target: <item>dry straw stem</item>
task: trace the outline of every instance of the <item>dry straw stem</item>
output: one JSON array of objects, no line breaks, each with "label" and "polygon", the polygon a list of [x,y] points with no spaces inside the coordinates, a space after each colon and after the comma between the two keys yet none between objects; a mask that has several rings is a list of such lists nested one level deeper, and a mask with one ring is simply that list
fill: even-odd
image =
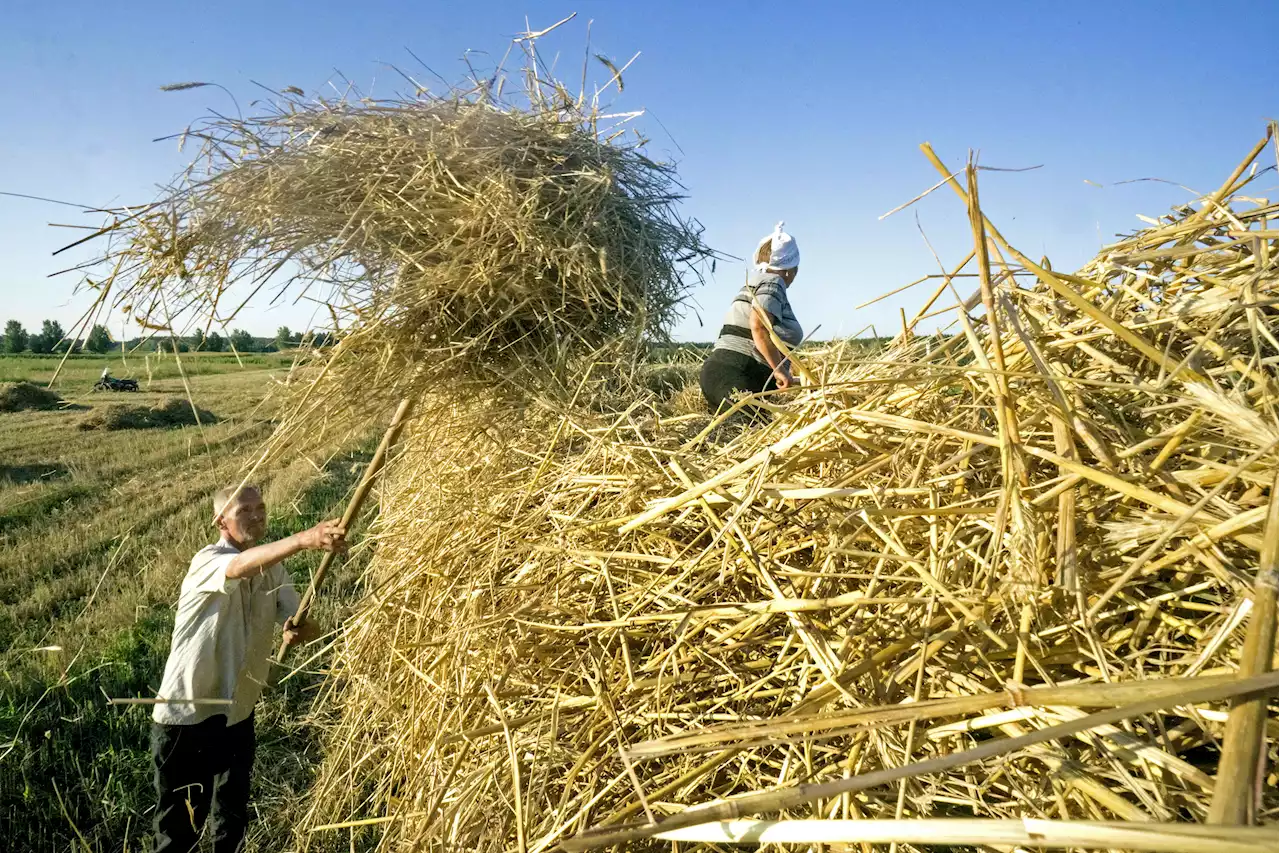
[{"label": "dry straw stem", "polygon": [[[1251,676],[1240,671],[1277,471],[1276,205],[1246,188],[1267,170],[1250,160],[1202,217],[1187,206],[1110,246],[1072,276],[1016,253],[974,204],[971,234],[987,251],[989,298],[946,335],[903,335],[879,354],[842,343],[804,356],[816,383],[771,403],[772,420],[751,426],[680,412],[601,369],[584,369],[571,402],[524,401],[503,393],[427,394],[385,476],[366,597],[341,632],[326,700],[338,709],[326,733],[326,760],[302,831],[302,847],[340,832],[369,849],[547,850],[663,831],[707,805],[754,802],[780,820],[920,820],[896,839],[914,851],[932,819],[1063,821],[1058,836],[1081,846],[1080,822],[1188,823],[1187,836],[1208,817],[1233,699],[1263,718],[1245,793],[1255,820],[1274,822],[1277,718],[1270,658]],[[980,842],[940,824],[942,845]],[[1229,827],[1213,838],[1252,843]],[[1095,846],[1122,848],[1115,834]]]},{"label": "dry straw stem", "polygon": [[720,822],[666,832],[656,836],[661,840],[746,845],[773,844],[808,844],[899,843],[1047,848],[1073,847],[1117,849],[1158,853],[1202,853],[1209,845],[1214,850],[1235,853],[1261,853],[1277,849],[1275,833],[1272,827],[1238,828],[1231,830],[1184,824],[1138,824],[1119,822],[1051,821],[1034,819],[1000,820],[970,819],[894,820],[799,820],[779,821],[745,820]]},{"label": "dry straw stem", "polygon": [[[1264,728],[1268,712],[1265,701],[1251,700],[1237,702],[1231,711],[1224,736],[1218,785],[1215,789],[1208,819],[1214,823],[1242,824],[1252,817],[1254,801],[1251,791],[1259,782],[1258,769],[1264,743]],[[1261,564],[1253,590],[1253,608],[1241,656],[1240,671],[1243,676],[1270,670],[1274,658],[1277,627],[1277,550],[1280,545],[1280,515],[1277,511],[1280,488],[1273,488],[1262,552]]]},{"label": "dry straw stem", "polygon": [[726,724],[710,727],[686,736],[670,736],[657,741],[636,744],[629,752],[635,758],[720,749],[730,746],[738,748],[795,740],[798,735],[823,737],[850,734],[864,728],[946,717],[972,718],[976,714],[996,708],[1040,706],[1093,707],[1119,707],[1140,700],[1176,699],[1189,690],[1220,687],[1236,683],[1237,676],[1225,675],[1216,677],[1152,679],[1142,681],[1010,689],[1001,692],[948,697],[824,714],[820,716],[781,717],[755,723]]},{"label": "dry straw stem", "polygon": [[[808,783],[780,790],[755,793],[723,802],[698,806],[655,823],[618,830],[597,830],[564,842],[565,850],[574,851],[624,843],[650,837],[658,832],[714,821],[788,809],[825,798],[881,786],[900,780],[953,769],[1074,734],[1092,731],[1132,717],[1162,709],[1177,700],[1164,696],[1088,715],[1011,738],[990,740],[972,749],[900,767],[883,769],[853,777],[818,784]],[[1190,704],[1256,693],[1275,694],[1278,680],[1272,675],[1235,680],[1230,683],[1191,688],[1181,695],[1184,701]]]}]

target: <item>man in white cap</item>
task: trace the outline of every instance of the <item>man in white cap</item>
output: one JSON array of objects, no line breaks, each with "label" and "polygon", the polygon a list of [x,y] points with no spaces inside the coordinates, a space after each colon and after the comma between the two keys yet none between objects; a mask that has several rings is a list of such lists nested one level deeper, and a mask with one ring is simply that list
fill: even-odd
[{"label": "man in white cap", "polygon": [[726,315],[712,352],[700,371],[700,386],[714,414],[731,406],[734,394],[755,394],[770,390],[785,390],[794,384],[788,360],[773,342],[769,329],[790,348],[798,346],[803,338],[803,331],[790,305],[787,291],[798,273],[799,253],[795,239],[783,230],[784,223],[779,221],[774,231],[760,242],[753,259],[754,265],[745,284],[735,297]]}]

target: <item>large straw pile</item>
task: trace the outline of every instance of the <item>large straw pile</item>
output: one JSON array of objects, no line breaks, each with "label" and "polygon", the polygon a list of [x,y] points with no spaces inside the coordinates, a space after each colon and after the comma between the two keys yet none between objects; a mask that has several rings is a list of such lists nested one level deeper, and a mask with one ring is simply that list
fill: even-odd
[{"label": "large straw pile", "polygon": [[[860,362],[837,347],[807,364],[817,386],[795,395],[764,428],[702,430],[706,418],[668,416],[644,399],[615,416],[516,407],[499,399],[439,402],[414,429],[385,489],[369,596],[342,636],[330,699],[342,708],[310,817],[311,838],[351,832],[354,846],[401,850],[534,851],[639,838],[702,820],[738,815],[859,820],[750,828],[793,839],[802,828],[824,838],[1203,850],[1206,831],[1139,823],[1220,820],[1276,818],[1275,674],[1244,678],[1270,668],[1275,605],[1277,205],[1243,195],[1262,143],[1217,193],[1108,248],[1075,276],[1052,271],[1012,250],[979,211],[975,180],[950,182],[970,207],[982,291],[949,337],[900,338],[878,362]],[[1265,716],[1264,764],[1255,763],[1254,740],[1220,760],[1230,697]],[[1269,830],[1211,827],[1214,849],[1258,849]],[[923,823],[924,818],[1049,818],[1053,823]],[[712,826],[680,831],[692,839],[730,830]]]},{"label": "large straw pile", "polygon": [[707,253],[697,224],[681,219],[674,206],[681,194],[672,168],[644,156],[641,140],[624,137],[626,116],[602,115],[595,98],[571,97],[562,85],[547,81],[529,45],[528,87],[521,96],[503,100],[496,78],[439,97],[420,91],[404,99],[307,99],[291,88],[250,118],[212,118],[184,135],[202,146],[191,167],[154,204],[121,210],[94,236],[110,240],[88,283],[100,293],[94,312],[114,304],[151,329],[166,330],[196,321],[226,327],[255,295],[310,301],[340,345],[315,355],[325,370],[292,423],[313,430],[338,418],[358,422],[406,395],[466,382],[555,385],[582,360],[635,361],[642,340],[662,339]]},{"label": "large straw pile", "polygon": [[57,393],[34,384],[20,381],[0,383],[0,413],[30,410],[42,410],[56,408],[63,404],[63,400]]}]

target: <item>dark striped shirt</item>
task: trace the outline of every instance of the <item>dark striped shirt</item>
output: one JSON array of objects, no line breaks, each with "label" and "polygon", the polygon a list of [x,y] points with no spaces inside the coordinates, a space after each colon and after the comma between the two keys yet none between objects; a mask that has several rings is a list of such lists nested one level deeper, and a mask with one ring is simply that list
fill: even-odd
[{"label": "dark striped shirt", "polygon": [[769,316],[770,321],[777,336],[790,347],[796,347],[803,338],[803,331],[788,300],[787,287],[782,278],[774,274],[752,271],[748,276],[747,282],[735,297],[724,318],[723,325],[715,344],[715,349],[724,349],[750,356],[759,362],[768,365],[767,359],[756,348],[751,335],[750,318],[753,311],[752,296]]}]

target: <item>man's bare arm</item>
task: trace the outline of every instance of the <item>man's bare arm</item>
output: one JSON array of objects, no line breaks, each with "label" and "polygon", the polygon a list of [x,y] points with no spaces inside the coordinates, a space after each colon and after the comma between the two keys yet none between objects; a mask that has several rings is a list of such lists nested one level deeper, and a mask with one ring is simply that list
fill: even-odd
[{"label": "man's bare arm", "polygon": [[345,531],[339,520],[335,519],[318,524],[309,529],[277,541],[253,547],[241,552],[228,563],[225,573],[227,578],[235,579],[250,578],[261,574],[266,568],[305,550],[346,551]]}]

